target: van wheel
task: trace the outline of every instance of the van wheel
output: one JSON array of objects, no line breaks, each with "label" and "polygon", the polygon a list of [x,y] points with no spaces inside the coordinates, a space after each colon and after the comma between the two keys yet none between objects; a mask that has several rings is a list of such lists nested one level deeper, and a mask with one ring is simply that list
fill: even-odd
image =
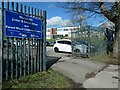
[{"label": "van wheel", "polygon": [[76,53],[80,53],[80,50],[79,49],[75,49],[74,52]]},{"label": "van wheel", "polygon": [[57,53],[60,51],[58,50],[60,49],[56,48],[53,50]]}]

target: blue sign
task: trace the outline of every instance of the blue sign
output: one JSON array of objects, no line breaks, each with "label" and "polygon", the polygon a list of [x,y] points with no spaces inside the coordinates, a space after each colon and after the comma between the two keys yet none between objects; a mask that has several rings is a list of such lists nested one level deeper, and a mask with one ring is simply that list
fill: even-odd
[{"label": "blue sign", "polygon": [[38,19],[25,15],[15,12],[9,10],[5,10],[5,36],[8,37],[24,38],[33,38],[42,39],[42,20]]}]

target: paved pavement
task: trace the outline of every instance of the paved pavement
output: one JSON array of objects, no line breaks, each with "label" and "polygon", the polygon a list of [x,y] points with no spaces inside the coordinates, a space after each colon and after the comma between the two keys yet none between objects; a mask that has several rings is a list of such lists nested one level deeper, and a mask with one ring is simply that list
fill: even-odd
[{"label": "paved pavement", "polygon": [[51,67],[55,70],[70,78],[74,81],[78,83],[84,84],[83,85],[83,87],[88,88],[118,88],[118,77],[119,79],[118,74],[118,66],[112,65],[110,65],[110,66],[106,68],[106,64],[99,62],[93,61],[86,58],[87,59],[84,59],[76,57],[71,56],[71,54],[65,53],[54,53],[54,52],[51,47],[47,47],[47,55],[51,56],[55,56],[58,57],[56,56],[63,57],[55,63],[55,64]]},{"label": "paved pavement", "polygon": [[83,87],[88,88],[118,88],[118,82],[120,82],[120,77],[118,77],[118,71],[120,71],[118,67],[118,65],[110,65],[102,71],[100,72],[94,77],[87,80],[83,83]]}]

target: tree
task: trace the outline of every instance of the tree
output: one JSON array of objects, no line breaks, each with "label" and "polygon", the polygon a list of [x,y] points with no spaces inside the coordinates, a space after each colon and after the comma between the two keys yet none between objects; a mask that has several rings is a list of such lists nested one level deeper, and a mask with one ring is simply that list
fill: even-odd
[{"label": "tree", "polygon": [[69,12],[72,13],[73,17],[72,15],[73,19],[76,19],[74,20],[79,21],[79,18],[81,14],[85,16],[84,17],[88,18],[95,15],[100,15],[106,17],[107,19],[115,24],[115,35],[114,48],[114,52],[116,56],[116,57],[120,58],[120,40],[119,42],[120,36],[120,25],[119,27],[120,23],[119,25],[120,21],[120,4],[119,0],[118,2],[102,2],[102,0],[99,1],[101,2],[68,2],[61,5],[58,5],[61,7],[65,9]]}]

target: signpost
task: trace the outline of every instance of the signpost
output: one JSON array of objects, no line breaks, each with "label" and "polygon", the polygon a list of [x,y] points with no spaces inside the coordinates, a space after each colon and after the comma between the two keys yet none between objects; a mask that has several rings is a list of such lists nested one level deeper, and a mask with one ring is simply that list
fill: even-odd
[{"label": "signpost", "polygon": [[14,12],[15,11],[5,10],[5,33],[4,33],[6,37],[10,37],[25,38],[31,38],[42,39],[42,20],[34,18],[29,16]]}]

